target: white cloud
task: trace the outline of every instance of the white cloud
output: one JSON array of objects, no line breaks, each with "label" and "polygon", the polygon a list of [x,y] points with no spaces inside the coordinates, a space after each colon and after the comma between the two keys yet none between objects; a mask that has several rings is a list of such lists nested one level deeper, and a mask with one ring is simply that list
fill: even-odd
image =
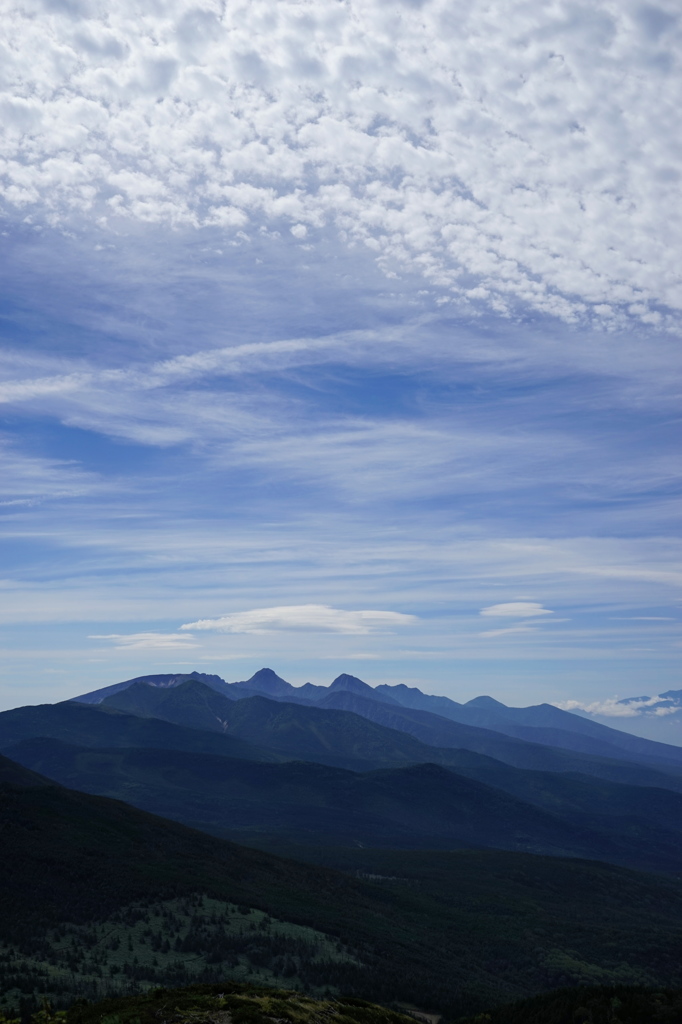
[{"label": "white cloud", "polygon": [[184,633],[174,633],[166,634],[150,632],[124,634],[89,635],[88,639],[112,641],[117,649],[136,650],[161,650],[168,649],[183,650],[202,646],[191,641],[195,639],[191,635]]},{"label": "white cloud", "polygon": [[[682,705],[670,707],[667,698],[660,696],[630,699],[624,701],[616,696],[604,700],[589,702],[570,700],[555,703],[555,706],[568,711],[582,710],[590,714],[607,717],[628,718],[650,715],[658,717],[664,717],[682,711]],[[668,706],[658,706],[665,702]]]},{"label": "white cloud", "polygon": [[225,615],[215,619],[205,619],[180,626],[184,630],[212,630],[235,633],[261,633],[283,631],[331,632],[345,634],[368,634],[408,625],[416,621],[416,616],[387,611],[369,610],[348,611],[326,605],[309,604],[258,609]]},{"label": "white cloud", "polygon": [[539,602],[525,601],[515,601],[488,606],[480,611],[480,616],[491,617],[502,617],[527,618],[554,614],[551,610],[544,608]]},{"label": "white cloud", "polygon": [[94,0],[76,7],[28,1],[4,12],[3,92],[0,109],[5,134],[0,169],[5,204],[17,217],[60,224],[86,219],[102,228],[124,222],[220,226],[229,234],[263,222],[285,223],[298,239],[331,225],[347,243],[367,246],[387,270],[405,264],[457,298],[504,312],[519,303],[572,320],[589,314],[607,324],[630,318],[655,326],[681,307],[678,121],[680,10],[673,0],[660,0],[648,22],[635,1],[530,5],[521,0],[480,5],[448,0],[390,6],[377,0],[322,1],[237,0],[229,5],[174,0],[141,13],[132,0],[110,5]]}]

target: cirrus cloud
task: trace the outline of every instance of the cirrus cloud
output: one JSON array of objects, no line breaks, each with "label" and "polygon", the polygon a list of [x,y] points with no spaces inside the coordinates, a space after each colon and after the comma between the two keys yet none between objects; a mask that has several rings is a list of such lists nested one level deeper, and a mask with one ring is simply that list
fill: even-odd
[{"label": "cirrus cloud", "polygon": [[330,632],[344,634],[365,634],[390,631],[392,628],[409,625],[417,620],[415,616],[396,612],[375,610],[342,610],[327,605],[309,604],[305,605],[264,608],[229,614],[215,619],[205,619],[180,626],[184,630],[213,630],[230,633],[265,633],[283,631]]}]

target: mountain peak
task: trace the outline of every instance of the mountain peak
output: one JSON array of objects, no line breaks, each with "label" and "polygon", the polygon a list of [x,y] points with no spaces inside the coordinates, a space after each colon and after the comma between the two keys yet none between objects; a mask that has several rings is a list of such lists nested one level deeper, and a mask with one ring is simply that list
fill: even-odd
[{"label": "mountain peak", "polygon": [[489,709],[498,708],[507,710],[507,706],[491,697],[487,695],[481,695],[467,702],[465,706],[472,707],[491,708]]},{"label": "mountain peak", "polygon": [[225,693],[228,685],[220,676],[193,671],[189,673],[164,673],[143,675],[104,687],[72,698],[75,703],[99,704],[109,697],[137,684],[142,684],[159,689],[170,689],[181,685],[189,680],[198,680],[216,690]]},{"label": "mountain peak", "polygon": [[330,684],[329,691],[338,690],[345,690],[364,695],[369,695],[374,694],[374,689],[368,684],[358,678],[346,673],[342,673]]},{"label": "mountain peak", "polygon": [[279,695],[285,695],[291,693],[292,685],[281,677],[273,670],[267,667],[264,667],[256,672],[247,680],[231,684],[240,688],[248,689],[252,689],[261,693],[269,693]]}]

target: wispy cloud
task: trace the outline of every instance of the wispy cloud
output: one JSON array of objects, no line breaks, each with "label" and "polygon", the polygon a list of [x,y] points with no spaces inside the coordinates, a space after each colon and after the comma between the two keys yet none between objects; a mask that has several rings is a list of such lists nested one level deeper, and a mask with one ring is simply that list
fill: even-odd
[{"label": "wispy cloud", "polygon": [[527,634],[534,633],[537,631],[536,627],[522,624],[520,624],[513,626],[494,630],[482,631],[479,635],[483,637],[494,637],[519,634]]},{"label": "wispy cloud", "polygon": [[16,444],[0,439],[0,505],[9,508],[13,506],[32,506],[47,500],[75,498],[80,498],[110,493],[116,489],[116,484],[98,473],[86,470],[74,460],[56,459],[27,454]]},{"label": "wispy cloud", "polygon": [[112,641],[116,648],[128,650],[184,650],[202,646],[194,642],[194,638],[190,635],[185,633],[168,634],[149,632],[128,634],[91,634],[88,639]]},{"label": "wispy cloud", "polygon": [[310,604],[306,605],[265,608],[229,614],[215,619],[205,619],[180,626],[184,630],[213,630],[230,633],[261,633],[283,631],[327,632],[346,634],[366,634],[389,631],[416,623],[416,616],[396,612],[373,610],[344,610],[324,605]]}]

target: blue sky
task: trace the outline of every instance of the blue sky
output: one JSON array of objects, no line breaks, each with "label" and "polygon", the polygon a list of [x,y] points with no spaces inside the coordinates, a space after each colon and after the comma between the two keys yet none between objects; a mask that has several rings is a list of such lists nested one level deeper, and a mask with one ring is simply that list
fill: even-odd
[{"label": "blue sky", "polygon": [[[1,706],[59,699],[140,673],[196,668],[239,680],[268,663],[293,683],[326,682],[346,670],[373,682],[405,682],[464,701],[484,691],[512,704],[571,701],[613,714],[613,699],[680,688],[680,308],[680,16],[675,3],[471,3],[289,2],[118,4],[29,0],[8,12],[2,83],[1,428],[3,546],[1,644],[5,671]],[[622,727],[645,728],[634,712]]]}]

